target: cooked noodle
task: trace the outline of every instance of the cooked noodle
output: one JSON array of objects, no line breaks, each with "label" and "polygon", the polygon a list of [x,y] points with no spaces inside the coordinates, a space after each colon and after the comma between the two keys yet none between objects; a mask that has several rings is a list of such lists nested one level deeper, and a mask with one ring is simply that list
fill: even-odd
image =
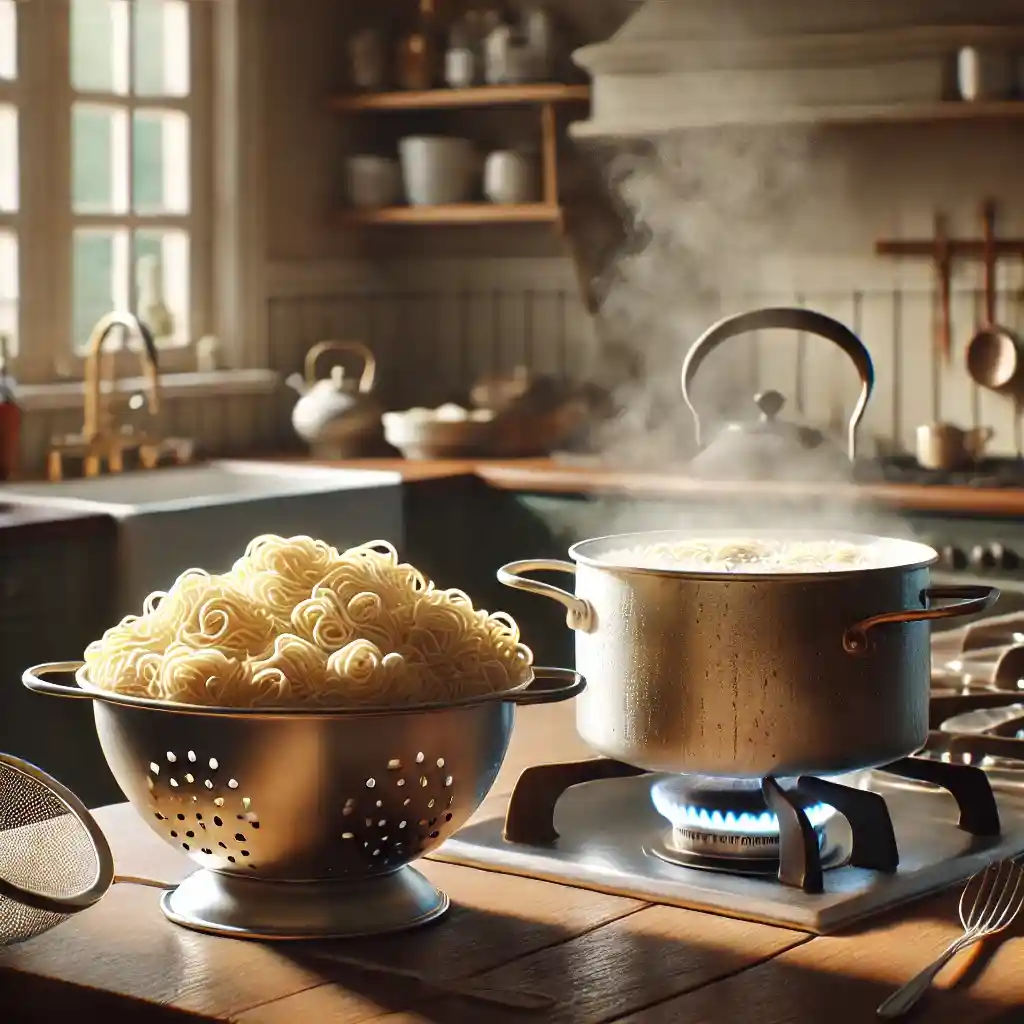
[{"label": "cooked noodle", "polygon": [[609,552],[600,556],[603,562],[625,566],[671,569],[681,571],[733,573],[814,573],[846,570],[871,564],[868,546],[839,540],[802,541],[736,538],[709,538],[651,544]]},{"label": "cooked noodle", "polygon": [[144,603],[143,614],[126,618],[85,649],[87,682],[103,690],[187,704],[232,707],[288,706],[367,707],[442,701],[512,688],[529,680],[533,657],[510,616],[475,609],[466,593],[438,589],[411,565],[401,563],[392,545],[379,541],[342,551],[307,537],[284,538],[270,535],[255,538],[229,572],[218,576],[194,568],[181,575],[168,592],[153,593]]}]

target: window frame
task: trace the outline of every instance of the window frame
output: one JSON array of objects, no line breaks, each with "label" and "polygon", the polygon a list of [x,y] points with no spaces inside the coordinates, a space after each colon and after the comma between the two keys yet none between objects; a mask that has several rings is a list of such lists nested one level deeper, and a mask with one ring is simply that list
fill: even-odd
[{"label": "window frame", "polygon": [[[215,284],[215,98],[214,36],[224,17],[209,0],[190,0],[190,91],[186,97],[151,97],[75,90],[70,79],[70,0],[50,0],[17,4],[18,76],[12,85],[18,107],[20,196],[17,227],[19,250],[19,342],[14,364],[17,377],[24,385],[82,381],[85,361],[72,339],[73,243],[75,227],[148,228],[183,228],[189,233],[189,338],[162,345],[159,359],[161,372],[189,371],[194,365],[193,341],[217,330]],[[76,214],[72,207],[72,111],[75,101],[117,105],[130,111],[147,108],[183,110],[190,116],[190,205],[184,215],[108,214]],[[118,377],[137,374],[138,355],[128,351],[113,353],[114,370]],[[60,74],[46,74],[51,68],[60,68]]]}]

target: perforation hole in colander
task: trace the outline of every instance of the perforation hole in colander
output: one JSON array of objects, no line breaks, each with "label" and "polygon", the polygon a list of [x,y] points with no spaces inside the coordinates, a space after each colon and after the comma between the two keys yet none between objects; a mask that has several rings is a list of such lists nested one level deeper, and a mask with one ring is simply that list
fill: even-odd
[{"label": "perforation hole in colander", "polygon": [[382,868],[408,862],[436,844],[445,828],[453,819],[454,789],[455,781],[444,757],[417,750],[410,755],[389,757],[382,772],[365,776],[361,790],[346,797],[342,810],[345,826],[340,838],[356,851],[357,858]]},{"label": "perforation hole in colander", "polygon": [[165,751],[149,763],[147,779],[153,817],[172,844],[211,868],[236,868],[257,871],[259,866],[258,840],[256,834],[262,825],[252,797],[245,795],[239,780],[222,770],[220,758],[192,749],[182,751]]}]

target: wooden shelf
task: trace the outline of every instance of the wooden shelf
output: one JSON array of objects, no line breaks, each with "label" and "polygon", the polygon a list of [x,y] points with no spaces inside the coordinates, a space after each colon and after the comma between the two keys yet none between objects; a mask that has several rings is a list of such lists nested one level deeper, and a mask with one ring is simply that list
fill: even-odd
[{"label": "wooden shelf", "polygon": [[488,203],[469,203],[426,206],[407,206],[376,209],[345,209],[338,212],[337,219],[342,225],[394,225],[399,226],[434,225],[515,224],[556,224],[561,222],[564,213],[560,206],[544,203],[537,203],[518,205],[500,205]]},{"label": "wooden shelf", "polygon": [[405,91],[371,94],[338,95],[329,99],[331,109],[344,112],[401,111],[440,109],[455,109],[515,105],[582,103],[590,100],[590,86],[555,83],[537,83],[535,84],[485,86],[460,89],[437,89],[425,91]]},{"label": "wooden shelf", "polygon": [[658,135],[664,132],[690,129],[783,127],[789,125],[821,125],[958,122],[1024,118],[1024,100],[974,102],[949,100],[926,103],[853,106],[842,106],[827,108],[779,108],[760,111],[749,109],[738,115],[734,111],[722,116],[711,108],[699,115],[682,114],[666,123],[655,121],[644,123],[642,119],[617,126],[581,122],[570,127],[570,134],[577,138],[612,136],[635,137],[639,135]]}]

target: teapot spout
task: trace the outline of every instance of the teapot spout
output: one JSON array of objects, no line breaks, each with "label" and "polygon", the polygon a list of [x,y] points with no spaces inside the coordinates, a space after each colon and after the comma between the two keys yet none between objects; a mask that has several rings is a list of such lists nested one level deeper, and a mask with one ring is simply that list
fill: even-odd
[{"label": "teapot spout", "polygon": [[292,373],[285,379],[284,383],[289,387],[295,391],[301,396],[305,395],[309,390],[309,386],[302,374],[298,373]]}]

